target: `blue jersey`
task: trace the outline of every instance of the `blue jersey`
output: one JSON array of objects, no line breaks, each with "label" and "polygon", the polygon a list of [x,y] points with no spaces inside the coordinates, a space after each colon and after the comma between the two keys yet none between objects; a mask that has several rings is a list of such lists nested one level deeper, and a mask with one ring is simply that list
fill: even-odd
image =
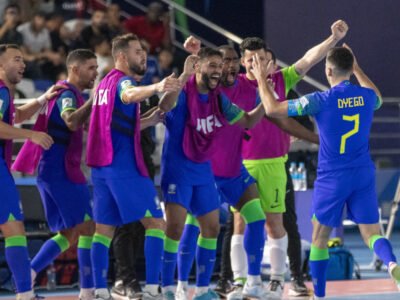
[{"label": "blue jersey", "polygon": [[[6,123],[9,124],[9,114],[10,96],[7,88],[4,87],[0,89],[0,120],[1,120]],[[0,140],[0,158],[4,160],[4,140]]]},{"label": "blue jersey", "polygon": [[92,176],[99,178],[119,178],[136,176],[140,176],[136,163],[134,151],[134,131],[136,119],[136,108],[138,104],[134,103],[125,104],[122,100],[122,95],[127,88],[131,88],[138,85],[132,77],[124,76],[118,81],[111,124],[111,133],[113,149],[113,161],[109,166],[92,168]]},{"label": "blue jersey", "polygon": [[[175,107],[169,112],[166,115],[165,121],[166,125],[166,132],[162,155],[162,168],[161,172],[162,182],[166,184],[171,183],[175,184],[198,185],[207,184],[214,181],[211,165],[210,161],[200,163],[194,162],[186,157],[183,151],[182,144],[187,115],[186,92],[182,91],[179,96]],[[220,105],[222,113],[228,122],[232,124],[238,120],[244,113],[239,107],[234,104],[223,94],[221,94],[221,101]],[[200,95],[200,99],[203,101],[208,101],[208,94]]]},{"label": "blue jersey", "polygon": [[325,92],[317,92],[303,96],[301,98],[288,101],[288,116],[313,115],[318,125],[320,140],[318,170],[325,171],[365,166],[369,166],[373,164],[369,153],[369,136],[374,112],[380,105],[380,99],[372,89],[357,86],[352,84],[348,81],[344,81]]},{"label": "blue jersey", "polygon": [[66,153],[68,144],[69,144],[72,132],[69,129],[62,118],[62,114],[66,111],[73,111],[77,109],[77,101],[73,91],[67,90],[60,94],[56,101],[56,103],[50,115],[48,123],[48,134],[53,137],[54,143],[50,149],[43,152],[38,168],[38,177],[45,179],[52,179],[56,176],[62,178],[66,178],[66,173],[64,160]]}]

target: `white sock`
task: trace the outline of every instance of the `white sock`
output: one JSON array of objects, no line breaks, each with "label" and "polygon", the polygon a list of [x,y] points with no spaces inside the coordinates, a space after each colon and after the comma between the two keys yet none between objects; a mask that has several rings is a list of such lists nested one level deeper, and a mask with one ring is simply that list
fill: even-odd
[{"label": "white sock", "polygon": [[270,254],[271,274],[271,280],[278,280],[283,281],[286,270],[286,261],[288,242],[287,233],[285,236],[279,239],[274,239],[268,236],[268,244],[270,248]]},{"label": "white sock", "polygon": [[34,296],[34,294],[32,290],[31,291],[23,292],[24,293],[19,293],[16,295],[16,299],[19,300],[31,300]]},{"label": "white sock", "polygon": [[208,292],[209,288],[208,286],[206,287],[197,287],[196,285],[195,290],[195,295],[201,295]]},{"label": "white sock", "polygon": [[171,285],[169,286],[162,287],[162,293],[165,294],[167,292],[173,292],[175,295],[176,289],[174,285]]},{"label": "white sock", "polygon": [[178,281],[177,290],[184,289],[182,290],[187,290],[188,288],[188,281]]},{"label": "white sock", "polygon": [[84,300],[86,299],[90,300],[94,298],[93,297],[94,288],[82,288],[80,289],[79,298]]},{"label": "white sock", "polygon": [[144,288],[144,291],[150,293],[152,295],[157,295],[158,293],[158,285],[156,284],[146,284]]},{"label": "white sock", "polygon": [[95,289],[95,295],[99,295],[105,298],[111,297],[110,296],[110,294],[108,289],[106,288],[102,288],[98,289]]},{"label": "white sock", "polygon": [[231,243],[231,249],[230,253],[231,257],[231,265],[234,279],[245,278],[247,277],[248,269],[247,260],[247,256],[244,247],[244,235],[238,235],[236,234],[232,236]]},{"label": "white sock", "polygon": [[31,270],[31,284],[32,282],[31,286],[33,290],[33,288],[35,283],[35,281],[37,274],[32,268]]},{"label": "white sock", "polygon": [[249,286],[253,286],[261,283],[262,282],[261,277],[260,275],[252,276],[254,275],[248,275],[247,278],[247,282]]}]

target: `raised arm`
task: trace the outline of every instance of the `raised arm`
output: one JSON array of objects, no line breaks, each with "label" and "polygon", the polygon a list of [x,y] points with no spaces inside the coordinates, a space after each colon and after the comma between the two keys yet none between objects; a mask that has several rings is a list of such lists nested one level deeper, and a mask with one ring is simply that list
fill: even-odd
[{"label": "raised arm", "polygon": [[196,70],[196,65],[199,59],[197,55],[191,55],[186,58],[183,72],[178,79],[180,83],[180,88],[177,90],[165,93],[160,100],[159,107],[163,112],[167,112],[173,109],[180,93],[190,76],[194,74]]},{"label": "raised arm", "polygon": [[175,78],[174,74],[172,74],[165,78],[160,82],[151,85],[143,86],[136,86],[128,88],[123,92],[122,97],[122,101],[125,103],[129,103],[140,102],[148,98],[157,93],[172,92],[176,92],[174,91],[180,90],[181,85],[179,79]]},{"label": "raised arm", "polygon": [[242,117],[237,122],[240,126],[244,128],[249,129],[253,128],[265,115],[265,111],[263,106],[264,105],[260,104],[250,112],[245,112]]},{"label": "raised arm", "polygon": [[288,116],[288,106],[287,101],[278,102],[273,93],[273,87],[269,85],[267,78],[267,70],[260,61],[258,54],[256,54],[253,58],[252,68],[252,72],[258,83],[259,94],[267,116],[271,117],[280,118]]},{"label": "raised arm", "polygon": [[165,113],[163,113],[158,107],[154,107],[152,108],[144,114],[141,115],[140,122],[140,130],[143,130],[149,127],[154,126],[158,123],[162,122],[164,118]]},{"label": "raised arm", "polygon": [[329,50],[333,47],[342,39],[346,36],[348,30],[348,26],[345,21],[341,20],[337,20],[339,21],[334,22],[331,28],[331,35],[325,40],[307,51],[304,56],[295,63],[295,69],[299,75],[304,76],[311,68],[322,60],[326,55]]}]

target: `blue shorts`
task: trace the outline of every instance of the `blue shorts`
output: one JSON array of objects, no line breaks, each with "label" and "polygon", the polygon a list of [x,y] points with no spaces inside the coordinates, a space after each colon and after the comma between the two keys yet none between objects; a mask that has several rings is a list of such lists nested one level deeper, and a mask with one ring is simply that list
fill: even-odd
[{"label": "blue shorts", "polygon": [[40,179],[38,177],[37,184],[40,193],[48,224],[51,231],[56,232],[70,228],[80,224],[87,220],[92,219],[92,210],[90,202],[90,193],[87,184],[77,184],[67,180],[62,180],[58,179],[53,181]]},{"label": "blue shorts", "polygon": [[163,215],[159,200],[153,183],[150,178],[146,177],[137,176],[126,178],[102,178],[92,177],[94,192],[93,212],[96,223],[115,226],[119,226],[140,220],[145,217],[163,218]]},{"label": "blue shorts", "polygon": [[373,224],[378,223],[379,219],[378,204],[375,187],[375,170],[372,166],[359,168],[331,171],[318,172],[317,180],[315,182],[312,209],[318,221],[322,224],[331,227],[337,227],[341,225],[344,207],[347,206],[347,218],[358,224]]},{"label": "blue shorts", "polygon": [[236,177],[231,178],[221,177],[215,177],[216,182],[218,190],[221,196],[221,201],[226,202],[232,206],[236,206],[238,202],[248,187],[257,182],[248,172],[246,168],[242,164],[241,173]]},{"label": "blue shorts", "polygon": [[211,182],[211,183],[203,185],[186,185],[170,183],[163,183],[161,187],[162,189],[164,200],[167,203],[173,203],[178,204],[185,208],[191,214],[196,217],[202,216],[215,210],[220,208],[220,199],[215,182]]},{"label": "blue shorts", "polygon": [[[16,220],[17,221],[23,221],[23,216],[21,207],[20,202],[20,197],[16,186],[14,180],[12,176],[5,165],[0,168],[0,190],[1,194],[0,211],[0,224],[4,224],[8,221]],[[4,162],[0,161],[0,164]]]}]

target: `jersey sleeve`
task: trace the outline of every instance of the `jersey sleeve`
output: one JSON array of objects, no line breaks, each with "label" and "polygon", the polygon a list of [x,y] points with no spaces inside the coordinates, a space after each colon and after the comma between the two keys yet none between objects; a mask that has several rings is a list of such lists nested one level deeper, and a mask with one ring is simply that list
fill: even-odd
[{"label": "jersey sleeve", "polygon": [[135,80],[133,80],[133,78],[126,76],[125,76],[118,81],[117,90],[117,94],[123,103],[124,103],[122,99],[123,93],[128,89],[137,86],[137,84]]},{"label": "jersey sleeve", "polygon": [[299,98],[287,101],[288,103],[288,116],[293,117],[295,116],[314,115],[318,114],[321,110],[323,98],[321,94],[319,92],[315,92],[315,93],[308,94]]},{"label": "jersey sleeve", "polygon": [[376,100],[374,110],[378,110],[382,105],[383,101],[382,100],[380,96],[379,98],[379,96],[375,94],[376,98]]},{"label": "jersey sleeve", "polygon": [[291,66],[283,68],[283,69],[279,71],[282,73],[284,79],[285,85],[285,95],[287,95],[290,89],[291,89],[300,81],[302,77],[298,74],[295,68],[295,65],[291,65]]},{"label": "jersey sleeve", "polygon": [[230,101],[230,99],[223,94],[219,94],[222,96],[218,98],[221,100],[220,105],[222,113],[226,119],[229,123],[229,124],[233,124],[235,123],[242,118],[245,112],[236,105]]},{"label": "jersey sleeve", "polygon": [[61,116],[64,112],[69,111],[75,111],[77,108],[77,102],[75,96],[72,91],[67,90],[62,93],[61,94],[58,98],[57,101],[57,105],[59,109]]},{"label": "jersey sleeve", "polygon": [[9,106],[9,94],[6,88],[2,88],[1,90],[0,88],[0,120],[3,120],[4,115],[6,112]]}]

